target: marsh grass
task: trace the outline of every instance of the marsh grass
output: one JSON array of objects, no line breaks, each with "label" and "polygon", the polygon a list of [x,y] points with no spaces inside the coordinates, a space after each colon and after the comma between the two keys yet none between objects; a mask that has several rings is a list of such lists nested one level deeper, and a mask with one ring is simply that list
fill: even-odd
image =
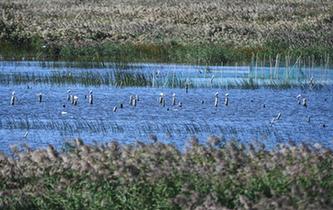
[{"label": "marsh grass", "polygon": [[[14,129],[25,130],[37,130],[56,131],[68,133],[72,134],[78,131],[83,131],[93,133],[123,133],[127,130],[132,129],[132,125],[119,124],[113,121],[101,119],[89,120],[85,119],[67,120],[63,119],[51,120],[43,120],[23,118],[4,118],[0,120],[0,128],[3,129],[16,130]],[[233,133],[232,129],[234,128],[221,125],[216,125],[212,126],[206,123],[188,122],[179,122],[175,125],[166,123],[149,123],[151,122],[142,123],[135,127],[136,132],[146,135],[150,133],[167,133],[173,135],[184,133],[191,134],[195,135],[201,132],[206,133],[211,133],[213,129],[218,131],[222,133]],[[265,130],[262,131],[266,132]]]},{"label": "marsh grass", "polygon": [[[272,60],[267,68],[262,61],[260,66],[257,64],[261,61],[252,61],[247,71],[243,65],[239,71],[237,66],[233,67],[232,74],[229,70],[222,68],[214,71],[207,66],[193,66],[193,70],[198,70],[198,72],[194,71],[185,71],[177,72],[173,71],[171,66],[169,71],[159,71],[160,66],[154,66],[134,64],[124,64],[104,63],[105,67],[92,63],[85,63],[81,65],[87,67],[93,65],[97,68],[105,69],[103,71],[85,70],[76,71],[73,69],[70,71],[56,70],[45,73],[16,72],[8,73],[0,73],[0,83],[4,85],[31,84],[63,85],[74,84],[80,84],[86,86],[102,86],[100,85],[119,87],[155,87],[178,88],[184,88],[188,85],[191,88],[231,88],[252,89],[261,88],[284,89],[297,87],[306,88],[319,89],[332,82],[330,77],[331,73],[328,68],[329,56],[325,61],[326,63],[319,68],[310,67],[306,67],[304,62],[303,66],[299,57],[292,66],[289,66],[290,60],[286,62],[286,66],[280,67],[279,55],[275,62],[275,67],[272,66]],[[65,68],[66,63],[44,63],[39,64],[48,68]],[[74,68],[75,63],[69,63],[69,68]],[[313,78],[313,84],[310,83]],[[108,70],[103,68],[111,68]]]},{"label": "marsh grass", "polygon": [[142,142],[126,145],[121,145],[115,141],[105,144],[86,145],[80,140],[66,144],[63,150],[57,151],[51,146],[45,149],[33,150],[27,146],[21,147],[12,147],[12,153],[8,155],[0,154],[0,208],[5,209],[155,209],[217,209],[222,208],[267,209],[271,208],[294,209],[328,209],[332,208],[333,184],[333,157],[332,152],[319,146],[314,147],[305,145],[280,145],[272,150],[266,150],[261,144],[244,146],[234,141],[227,141],[213,136],[208,139],[207,144],[198,144],[198,139],[194,138],[189,141],[185,151],[180,151],[174,146],[158,142],[146,144]]},{"label": "marsh grass", "polygon": [[[257,1],[247,2],[236,0],[231,2],[211,0],[206,1],[188,0],[180,2],[174,1],[169,2],[159,1],[133,1],[125,3],[120,0],[104,0],[92,3],[86,1],[76,2],[65,0],[57,2],[47,2],[15,0],[1,2],[0,21],[0,49],[2,57],[6,59],[67,60],[93,61],[97,62],[110,61],[123,61],[158,62],[214,64],[222,63],[233,65],[244,61],[248,64],[253,53],[261,56],[266,54],[267,58],[281,54],[281,58],[289,55],[294,57],[303,56],[314,56],[314,60],[320,61],[320,56],[326,53],[333,54],[332,49],[331,15],[332,9],[330,0],[316,1],[297,1],[287,2],[280,0]],[[41,11],[35,12],[37,7],[43,7]]]}]

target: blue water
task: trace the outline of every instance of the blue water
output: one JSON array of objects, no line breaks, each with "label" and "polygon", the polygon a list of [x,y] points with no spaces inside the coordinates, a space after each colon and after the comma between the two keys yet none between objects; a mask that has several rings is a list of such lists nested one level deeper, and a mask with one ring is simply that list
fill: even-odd
[{"label": "blue water", "polygon": [[[88,143],[96,142],[101,143],[114,140],[124,143],[130,143],[138,140],[147,141],[152,134],[156,135],[162,142],[174,144],[182,148],[191,136],[197,136],[201,142],[205,142],[209,135],[215,135],[229,140],[234,139],[246,144],[260,142],[271,148],[277,144],[292,141],[296,143],[320,144],[333,149],[333,86],[329,81],[333,80],[331,69],[325,78],[321,70],[311,72],[312,76],[321,76],[326,82],[323,88],[318,90],[301,89],[297,88],[291,89],[276,90],[260,88],[254,90],[210,88],[191,88],[187,94],[184,89],[135,87],[127,88],[118,88],[110,86],[99,86],[65,85],[29,84],[29,89],[26,85],[0,84],[0,151],[8,151],[9,146],[27,144],[33,147],[41,147],[52,144],[60,148],[65,141],[69,141],[79,137]],[[58,67],[46,67],[35,62],[0,62],[1,73],[20,72],[39,74],[47,74],[53,71],[70,71],[78,74],[82,71],[112,71],[112,68],[82,69],[62,66]],[[173,71],[184,74],[189,78],[198,77],[199,72],[197,67],[170,65],[137,65],[135,71],[154,71],[167,72],[169,67]],[[223,72],[215,73],[222,74],[227,79],[232,79],[237,75],[242,75],[249,67],[210,67]],[[73,94],[79,97],[78,107],[71,105],[67,100],[67,89],[71,89]],[[296,98],[297,94],[302,94],[308,101],[307,107],[298,104]],[[129,105],[130,95],[139,95],[139,100],[135,108]],[[182,103],[183,107],[171,106],[171,95],[176,92],[177,101]],[[94,99],[94,104],[90,106],[85,98],[89,91],[93,89]],[[18,102],[13,106],[9,105],[12,90],[16,92]],[[165,93],[166,107],[159,106],[158,99],[161,92]],[[214,93],[219,91],[220,102],[218,107],[214,107]],[[225,93],[229,93],[229,105],[225,107],[223,103]],[[39,103],[36,96],[38,92],[43,92],[43,102]],[[272,124],[271,120],[281,112],[281,118]],[[118,107],[117,112],[113,112],[114,105]],[[228,76],[227,72],[234,72]],[[61,112],[68,112],[64,116]],[[122,103],[123,109],[118,106]]]}]

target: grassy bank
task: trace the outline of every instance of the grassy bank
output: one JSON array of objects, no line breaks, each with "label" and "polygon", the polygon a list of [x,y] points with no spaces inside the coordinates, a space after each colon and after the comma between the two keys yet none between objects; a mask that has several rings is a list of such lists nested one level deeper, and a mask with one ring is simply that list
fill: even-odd
[{"label": "grassy bank", "polygon": [[222,43],[191,44],[163,43],[156,44],[148,43],[144,44],[120,43],[107,42],[89,46],[84,46],[78,47],[72,44],[60,45],[42,45],[39,41],[29,40],[32,42],[23,43],[22,45],[18,45],[4,41],[0,45],[0,55],[3,60],[52,60],[88,62],[95,62],[100,63],[112,61],[121,63],[140,62],[165,63],[198,64],[199,65],[249,65],[253,56],[258,57],[262,61],[265,57],[266,65],[269,65],[269,58],[273,60],[280,55],[280,61],[284,62],[286,56],[294,60],[300,57],[309,60],[318,66],[325,62],[328,55],[333,55],[333,47],[318,45],[314,47],[308,47],[290,48],[284,45],[281,46],[273,42],[267,43],[263,46],[247,47],[239,47]]},{"label": "grassy bank", "polygon": [[0,155],[0,209],[190,209],[220,209],[225,208],[260,209],[329,209],[333,207],[332,199],[333,195],[333,156],[331,151],[317,147],[313,148],[304,145],[294,146],[280,146],[271,152],[258,145],[245,147],[234,142],[226,142],[216,137],[209,137],[207,145],[199,145],[194,137],[190,142],[183,153],[173,146],[156,142],[149,144],[139,143],[132,145],[120,145],[114,141],[104,145],[86,145],[77,139],[74,144],[69,144],[61,151],[55,151],[50,145],[47,149],[33,150],[27,147],[23,150],[13,147],[10,155]]},{"label": "grassy bank", "polygon": [[253,54],[262,57],[276,57],[278,53],[282,58],[288,55],[296,58],[300,56],[313,56],[317,63],[327,54],[333,54],[332,25],[333,6],[329,0],[317,1],[304,1],[292,0],[287,2],[283,0],[253,1],[234,0],[230,1],[224,0],[220,1],[210,0],[204,2],[196,0],[168,1],[114,0],[102,0],[93,2],[64,0],[58,1],[47,1],[16,0],[0,2],[0,52],[3,59],[73,60],[84,61],[154,62],[205,64],[234,64],[249,63]]}]

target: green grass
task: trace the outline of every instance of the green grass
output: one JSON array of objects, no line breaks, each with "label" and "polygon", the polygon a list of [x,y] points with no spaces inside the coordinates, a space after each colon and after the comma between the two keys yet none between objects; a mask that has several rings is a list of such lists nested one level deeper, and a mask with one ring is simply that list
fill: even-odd
[{"label": "green grass", "polygon": [[286,46],[276,46],[269,43],[263,46],[257,47],[238,47],[228,44],[221,43],[219,44],[214,43],[210,44],[185,44],[187,43],[173,44],[164,43],[156,44],[143,44],[119,43],[107,42],[96,45],[75,47],[74,45],[47,45],[45,49],[41,47],[40,42],[36,42],[32,39],[27,41],[27,43],[15,44],[3,42],[0,46],[0,54],[3,60],[19,60],[23,59],[30,60],[55,60],[68,61],[93,62],[102,64],[109,61],[120,63],[139,62],[195,64],[206,65],[234,65],[239,64],[246,65],[250,63],[253,55],[257,55],[261,58],[266,57],[268,62],[269,57],[275,58],[278,53],[281,57],[290,56],[293,58],[312,56],[318,66],[325,55],[333,55],[333,49],[329,46],[324,46],[319,43],[316,47],[306,47],[290,48]]},{"label": "green grass", "polygon": [[333,207],[332,199],[333,195],[333,157],[331,151],[324,149],[316,149],[304,145],[294,146],[284,146],[268,151],[259,146],[250,145],[246,147],[235,142],[221,142],[221,138],[203,145],[197,144],[196,140],[192,139],[185,151],[181,152],[174,146],[160,143],[123,145],[113,142],[106,145],[83,145],[78,139],[75,144],[69,143],[63,150],[58,152],[50,147],[46,150],[22,151],[13,148],[13,153],[8,156],[1,154],[0,169],[0,209],[152,209],[223,208],[246,208],[265,209],[272,208],[276,205],[283,209],[309,209],[313,208],[324,209],[329,209]]}]

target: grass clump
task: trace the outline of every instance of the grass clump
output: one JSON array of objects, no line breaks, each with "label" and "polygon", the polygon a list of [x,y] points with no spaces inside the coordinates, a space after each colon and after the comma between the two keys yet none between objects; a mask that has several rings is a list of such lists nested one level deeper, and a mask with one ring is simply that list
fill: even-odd
[{"label": "grass clump", "polygon": [[262,147],[250,145],[246,147],[235,142],[223,142],[220,138],[212,136],[208,139],[208,143],[204,145],[198,144],[197,138],[192,139],[184,151],[179,151],[175,146],[156,142],[148,144],[140,142],[128,145],[121,145],[114,141],[103,145],[86,145],[80,140],[70,143],[61,151],[57,151],[51,146],[45,149],[33,150],[26,146],[22,150],[14,146],[10,155],[0,154],[0,208],[5,209],[145,209],[212,209],[223,208],[268,209],[272,208],[293,209],[329,209],[333,207],[332,199],[333,193],[333,152],[320,147],[311,147],[304,145],[282,145],[271,151],[266,150]]}]

